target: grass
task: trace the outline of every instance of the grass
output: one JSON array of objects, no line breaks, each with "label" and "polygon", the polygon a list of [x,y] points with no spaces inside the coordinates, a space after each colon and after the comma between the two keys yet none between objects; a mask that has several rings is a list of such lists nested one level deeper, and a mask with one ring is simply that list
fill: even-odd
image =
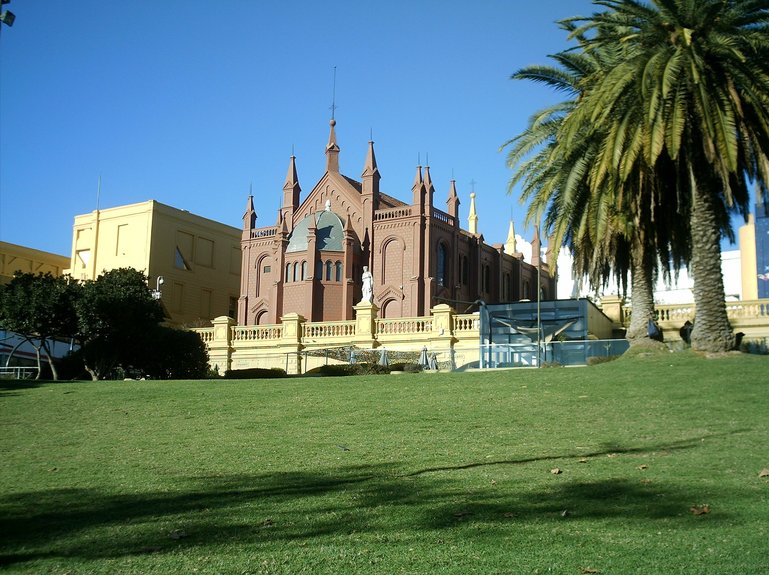
[{"label": "grass", "polygon": [[593,367],[471,373],[241,381],[14,383],[0,386],[0,570],[10,573],[61,574],[155,574],[526,573],[683,574],[768,573],[769,483],[758,474],[769,465],[769,358],[739,354],[708,360],[690,353],[631,357]]}]

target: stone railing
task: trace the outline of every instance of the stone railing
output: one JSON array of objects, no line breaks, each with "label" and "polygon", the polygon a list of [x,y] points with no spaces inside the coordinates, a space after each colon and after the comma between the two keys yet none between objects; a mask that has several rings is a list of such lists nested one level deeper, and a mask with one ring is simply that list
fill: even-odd
[{"label": "stone railing", "polygon": [[322,354],[317,351],[338,348],[383,349],[394,351],[420,352],[424,348],[443,357],[451,357],[456,366],[478,360],[479,327],[477,315],[457,315],[448,305],[442,304],[431,309],[431,316],[425,317],[386,319],[377,318],[378,309],[374,304],[363,302],[355,306],[355,321],[308,322],[299,314],[286,314],[279,325],[236,326],[230,317],[215,318],[213,327],[195,329],[208,348],[210,365],[221,373],[229,369],[242,369],[252,367],[279,367],[290,373],[302,373],[324,362],[335,361],[338,354]]},{"label": "stone railing", "polygon": [[[724,304],[731,327],[736,332],[743,332],[746,339],[764,339],[769,338],[769,298],[760,300],[745,300],[729,301]],[[655,315],[666,341],[674,341],[680,339],[679,331],[686,321],[696,322],[696,307],[694,303],[686,304],[655,304]],[[630,324],[632,313],[632,307],[628,305],[621,308],[621,323],[626,329]]]},{"label": "stone railing", "polygon": [[419,334],[428,333],[432,331],[432,318],[427,317],[421,318],[408,318],[386,319],[376,319],[376,333],[379,335],[396,335]]},{"label": "stone railing", "polygon": [[203,343],[207,344],[211,343],[214,339],[214,327],[207,327],[205,328],[197,328],[193,330],[199,335]]},{"label": "stone railing", "polygon": [[480,319],[478,314],[464,314],[462,315],[455,315],[452,317],[453,321],[452,331],[456,333],[465,333],[469,332],[474,333],[479,333]]},{"label": "stone railing", "polygon": [[373,217],[374,221],[379,221],[400,218],[404,217],[408,217],[412,215],[412,210],[410,206],[406,206],[404,207],[399,207],[380,210],[375,212]]},{"label": "stone railing", "polygon": [[251,230],[250,236],[252,240],[253,239],[272,237],[276,236],[277,230],[276,226],[272,228],[264,228]]},{"label": "stone railing", "polygon": [[278,325],[237,326],[232,326],[232,341],[254,341],[277,340],[281,339],[283,334],[283,326],[278,324]]},{"label": "stone railing", "polygon": [[350,338],[356,335],[356,325],[355,321],[342,321],[338,322],[304,323],[302,327],[302,341],[330,338]]},{"label": "stone railing", "polygon": [[451,226],[455,226],[455,218],[447,213],[433,207],[432,212],[432,218],[439,221]]}]

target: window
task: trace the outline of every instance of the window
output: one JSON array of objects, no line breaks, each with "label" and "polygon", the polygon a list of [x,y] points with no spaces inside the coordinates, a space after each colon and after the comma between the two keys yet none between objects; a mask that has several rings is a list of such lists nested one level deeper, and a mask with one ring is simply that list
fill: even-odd
[{"label": "window", "polygon": [[332,261],[328,260],[325,265],[326,270],[325,277],[326,281],[331,281],[332,279]]},{"label": "window", "polygon": [[120,256],[125,256],[127,252],[130,245],[130,241],[128,229],[128,224],[119,224],[117,228],[116,252],[115,255],[119,257]]},{"label": "window", "polygon": [[194,236],[191,234],[185,232],[177,231],[176,237],[175,266],[178,269],[189,271],[192,267],[188,263],[192,261]]},{"label": "window", "polygon": [[300,279],[303,281],[306,280],[307,274],[307,262],[302,260],[301,265],[301,275]]},{"label": "window", "polygon": [[529,299],[530,293],[530,285],[528,280],[525,280],[523,284],[523,298],[521,299]]},{"label": "window", "polygon": [[447,264],[446,249],[444,243],[439,243],[437,249],[437,267],[436,272],[437,282],[439,286],[447,286]]},{"label": "window", "polygon": [[296,282],[298,279],[299,264],[300,263],[296,262],[293,264],[293,268],[292,281]]},{"label": "window", "polygon": [[205,238],[197,237],[196,241],[195,260],[198,265],[211,268],[215,264],[213,263],[214,257],[214,242]]},{"label": "window", "polygon": [[271,266],[265,265],[263,268],[263,273],[267,274],[271,272]]},{"label": "window", "polygon": [[206,319],[210,319],[211,315],[212,291],[208,289],[201,289],[200,312],[200,317]]},{"label": "window", "polygon": [[284,282],[287,283],[290,281],[291,265],[290,263],[287,263],[285,267],[285,277]]},{"label": "window", "polygon": [[178,246],[177,246],[175,254],[175,267],[178,269],[189,271],[191,268],[182,254]]},{"label": "window", "polygon": [[319,260],[317,262],[315,274],[316,279],[321,280],[323,279],[323,262]]},{"label": "window", "polygon": [[335,264],[335,281],[340,282],[342,281],[342,262],[338,260]]},{"label": "window", "polygon": [[238,298],[234,297],[229,297],[228,316],[234,319],[238,318],[237,317],[238,307]]}]

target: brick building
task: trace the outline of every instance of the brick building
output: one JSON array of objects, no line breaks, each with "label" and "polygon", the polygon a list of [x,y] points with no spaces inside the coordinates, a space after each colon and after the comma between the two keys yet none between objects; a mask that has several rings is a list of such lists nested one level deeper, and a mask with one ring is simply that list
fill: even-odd
[{"label": "brick building", "polygon": [[[326,171],[302,202],[294,155],[290,159],[277,225],[257,228],[253,197],[248,198],[242,234],[241,292],[238,309],[238,324],[246,325],[279,323],[281,316],[294,311],[310,321],[332,321],[353,319],[353,306],[361,300],[361,278],[364,265],[373,273],[373,303],[380,309],[379,318],[424,317],[435,304],[447,303],[459,309],[478,299],[491,303],[535,299],[540,251],[539,237],[533,239],[532,262],[527,263],[516,250],[513,232],[505,245],[487,245],[477,230],[474,192],[471,197],[468,231],[459,226],[459,204],[455,183],[451,180],[445,212],[435,205],[435,191],[429,166],[417,166],[409,204],[380,191],[380,175],[375,156],[373,142],[369,142],[360,182],[339,172],[339,152],[332,118],[326,152]],[[555,276],[542,261],[540,269],[542,299],[555,299]]]}]

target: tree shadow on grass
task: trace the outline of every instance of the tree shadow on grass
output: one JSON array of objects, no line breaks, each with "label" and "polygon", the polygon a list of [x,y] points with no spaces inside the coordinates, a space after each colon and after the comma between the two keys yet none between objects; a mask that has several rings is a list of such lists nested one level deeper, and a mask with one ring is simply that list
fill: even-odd
[{"label": "tree shadow on grass", "polygon": [[[468,521],[496,524],[533,521],[595,518],[653,520],[685,517],[696,498],[695,494],[672,484],[656,483],[652,485],[614,479],[578,482],[559,477],[551,486],[537,477],[528,486],[521,481],[500,487],[469,493],[466,481],[454,474],[430,475],[430,469],[406,475],[396,473],[392,464],[344,466],[325,472],[307,472],[195,477],[170,486],[168,491],[107,494],[96,489],[59,489],[8,495],[0,498],[0,566],[46,558],[68,558],[94,559],[174,552],[180,549],[216,545],[264,545],[339,536],[355,533],[421,532],[459,528]],[[505,461],[509,466],[558,457],[558,456]],[[664,449],[689,449],[695,445],[684,442]],[[728,517],[720,514],[708,520],[711,527]],[[663,449],[659,446],[652,449],[625,449],[626,454]],[[470,469],[484,464],[474,464],[441,469]]]}]

